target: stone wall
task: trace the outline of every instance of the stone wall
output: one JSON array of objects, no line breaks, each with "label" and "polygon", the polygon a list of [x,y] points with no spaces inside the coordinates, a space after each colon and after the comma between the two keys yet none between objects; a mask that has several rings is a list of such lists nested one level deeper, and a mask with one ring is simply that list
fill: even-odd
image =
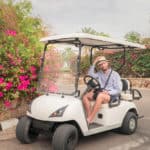
[{"label": "stone wall", "polygon": [[22,102],[19,106],[15,107],[14,108],[3,111],[0,112],[0,121],[5,120],[12,118],[20,118],[20,117],[25,115],[27,110],[29,106],[29,104],[25,102]]},{"label": "stone wall", "polygon": [[132,87],[141,88],[150,88],[150,78],[127,78],[131,81]]}]

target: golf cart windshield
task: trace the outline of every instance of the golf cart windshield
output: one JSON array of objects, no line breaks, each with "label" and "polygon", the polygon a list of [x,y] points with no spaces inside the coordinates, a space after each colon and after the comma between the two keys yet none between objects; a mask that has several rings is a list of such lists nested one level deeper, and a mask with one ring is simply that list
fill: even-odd
[{"label": "golf cart windshield", "polygon": [[74,82],[75,84],[76,68],[76,61],[77,55],[75,50],[74,49],[73,51],[74,47],[63,47],[65,46],[61,44],[57,45],[49,46],[48,47],[45,53],[43,65],[40,75],[40,79],[39,88],[40,92],[52,93],[71,94],[75,91],[75,87]]},{"label": "golf cart windshield", "polygon": [[[111,49],[119,50],[124,49],[135,48],[143,49],[146,47],[145,46],[138,44],[120,40],[104,37],[87,34],[81,33],[74,33],[76,34],[62,35],[51,36],[44,38],[40,40],[45,43],[45,45],[41,66],[39,84],[39,91],[48,93],[50,92],[54,93],[69,94],[74,94],[78,93],[79,96],[79,86],[81,81],[79,79],[81,71],[80,70],[80,65],[81,59],[82,49],[86,47],[90,56],[90,62],[92,65],[92,50],[96,48],[97,49],[102,50],[107,49],[107,50]],[[64,44],[70,45],[72,46],[65,47],[61,45]],[[57,47],[56,44],[60,46]],[[82,82],[81,85],[83,85]]]}]

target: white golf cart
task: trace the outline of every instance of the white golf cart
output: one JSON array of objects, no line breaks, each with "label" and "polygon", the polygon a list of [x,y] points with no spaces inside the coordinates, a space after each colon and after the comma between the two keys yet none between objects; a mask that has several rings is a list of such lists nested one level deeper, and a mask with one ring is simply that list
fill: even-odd
[{"label": "white golf cart", "polygon": [[[44,53],[43,54],[40,73],[39,88],[41,92],[45,92],[42,95],[33,100],[30,108],[27,112],[26,116],[22,117],[19,121],[16,128],[16,135],[17,139],[23,143],[31,143],[36,140],[39,134],[44,133],[48,133],[52,135],[52,145],[54,150],[74,150],[77,143],[79,135],[87,136],[95,134],[114,129],[119,129],[122,133],[129,134],[134,133],[137,127],[137,122],[139,115],[136,107],[133,100],[138,99],[142,97],[140,92],[135,89],[131,89],[130,83],[127,79],[122,79],[123,86],[121,95],[119,99],[112,101],[108,104],[103,104],[100,110],[95,117],[94,123],[88,125],[84,108],[82,102],[82,96],[85,91],[92,86],[94,88],[100,85],[97,80],[89,76],[84,76],[84,85],[83,82],[83,78],[80,77],[80,68],[82,49],[86,47],[86,49],[89,48],[90,60],[89,60],[92,65],[92,57],[95,49],[101,50],[108,49],[113,50],[111,49],[119,50],[123,49],[123,54],[125,59],[125,52],[131,48],[145,49],[146,48],[142,45],[120,40],[87,34],[79,33],[74,33],[76,34],[49,36],[40,40],[45,43]],[[56,65],[56,60],[52,59],[52,55],[50,54],[53,50],[48,51],[47,49],[52,47],[53,44],[67,44],[74,45],[78,50],[74,51],[77,53],[76,66],[76,74],[74,70],[70,72],[69,71],[71,67],[67,64],[62,64],[62,57],[58,57],[57,62],[62,66]],[[59,52],[57,49],[57,55],[55,52],[55,55],[59,56]],[[54,69],[59,68],[59,73]],[[72,82],[75,76],[75,84]],[[64,50],[62,50],[61,54],[64,54]],[[53,67],[48,65],[53,64]],[[67,85],[69,80],[69,84],[72,86]],[[49,59],[51,62],[47,63]],[[55,73],[51,74],[54,70]],[[48,55],[45,53],[49,52]],[[50,68],[50,71],[47,70]],[[53,81],[53,77],[55,78]]]}]

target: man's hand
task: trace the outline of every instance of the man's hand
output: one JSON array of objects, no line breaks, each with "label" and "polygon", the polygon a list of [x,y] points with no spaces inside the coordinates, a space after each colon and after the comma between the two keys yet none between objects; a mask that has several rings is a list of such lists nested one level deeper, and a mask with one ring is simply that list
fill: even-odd
[{"label": "man's hand", "polygon": [[108,91],[104,90],[105,91],[101,92],[107,95],[110,95]]},{"label": "man's hand", "polygon": [[93,63],[93,65],[97,65],[95,64],[100,60],[98,59],[102,57],[100,56],[96,57],[96,58]]}]

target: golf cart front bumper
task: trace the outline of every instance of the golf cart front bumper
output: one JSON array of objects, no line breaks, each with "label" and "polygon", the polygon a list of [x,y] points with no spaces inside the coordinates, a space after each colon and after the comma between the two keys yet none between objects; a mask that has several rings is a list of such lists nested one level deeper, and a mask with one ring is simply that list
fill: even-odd
[{"label": "golf cart front bumper", "polygon": [[55,124],[54,122],[44,121],[39,120],[35,119],[32,118],[32,127],[35,129],[42,131],[51,131],[53,128]]}]

